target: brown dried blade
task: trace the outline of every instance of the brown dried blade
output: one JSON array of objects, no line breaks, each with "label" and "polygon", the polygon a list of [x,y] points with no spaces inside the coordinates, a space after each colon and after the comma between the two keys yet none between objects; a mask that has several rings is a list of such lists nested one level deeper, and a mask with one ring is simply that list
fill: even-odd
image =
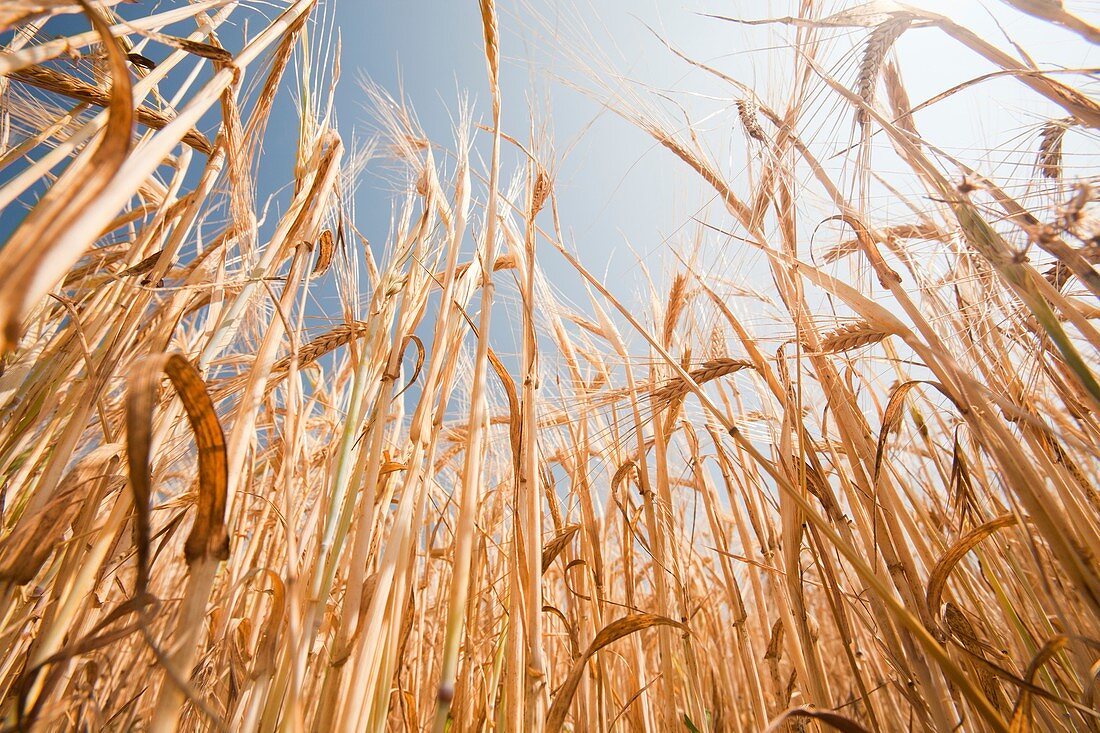
[{"label": "brown dried blade", "polygon": [[931,618],[937,617],[943,590],[950,573],[960,560],[983,540],[999,529],[1017,524],[1016,515],[1005,514],[979,526],[961,538],[945,552],[933,568],[929,578],[926,594],[926,602]]},{"label": "brown dried blade", "polygon": [[766,729],[766,733],[774,733],[785,730],[797,730],[799,723],[798,719],[810,719],[826,725],[843,733],[868,733],[867,729],[857,722],[838,713],[825,710],[818,710],[808,707],[799,707],[787,710],[774,720]]},{"label": "brown dried blade", "polygon": [[204,381],[195,366],[179,353],[157,355],[145,361],[134,376],[127,393],[127,452],[130,480],[136,506],[135,539],[138,561],[137,595],[143,595],[147,590],[149,577],[150,503],[152,488],[150,461],[153,413],[158,400],[159,384],[162,372],[169,377],[185,409],[195,437],[198,458],[199,480],[195,521],[185,544],[185,555],[189,565],[206,556],[222,560],[228,557],[228,534],[224,523],[228,477],[225,438]]},{"label": "brown dried blade", "polygon": [[547,716],[545,731],[549,733],[556,733],[561,730],[572,700],[585,669],[587,661],[599,650],[615,641],[635,632],[654,626],[667,625],[685,629],[683,624],[663,616],[645,613],[629,615],[611,622],[599,631],[583,655],[577,659],[565,681],[553,697],[553,701]]}]

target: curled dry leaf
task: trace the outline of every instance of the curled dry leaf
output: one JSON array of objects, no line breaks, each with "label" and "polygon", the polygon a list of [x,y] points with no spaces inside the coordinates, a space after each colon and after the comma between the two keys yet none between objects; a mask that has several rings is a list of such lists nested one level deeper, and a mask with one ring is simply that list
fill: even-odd
[{"label": "curled dry leaf", "polygon": [[266,577],[271,583],[271,593],[272,597],[270,611],[266,619],[262,624],[256,651],[253,657],[252,676],[257,676],[274,668],[279,647],[280,631],[286,613],[286,587],[281,577],[273,571],[268,569],[262,569],[257,577]]},{"label": "curled dry leaf", "polygon": [[952,570],[960,560],[983,540],[999,529],[1017,524],[1016,515],[1006,514],[981,525],[965,535],[949,548],[934,566],[929,578],[926,594],[926,602],[931,618],[935,618],[938,614],[943,589]]},{"label": "curled dry leaf", "polygon": [[658,625],[666,625],[686,629],[684,624],[656,614],[641,613],[632,614],[609,623],[599,631],[583,655],[577,659],[565,681],[554,695],[552,703],[546,719],[545,732],[556,733],[561,730],[572,700],[585,669],[588,659],[601,649],[617,640],[635,632]]},{"label": "curled dry leaf", "polygon": [[513,463],[518,465],[520,453],[520,444],[522,429],[519,395],[514,381],[507,369],[494,350],[490,348],[487,353],[489,362],[503,387],[508,401],[509,411],[509,437],[513,456]]},{"label": "curled dry leaf", "polygon": [[801,719],[810,719],[826,725],[843,733],[868,733],[867,729],[857,722],[843,715],[832,711],[818,710],[808,706],[789,709],[776,718],[766,729],[766,733],[777,733],[784,730],[789,730],[788,726],[796,726]]},{"label": "curled dry leaf", "polygon": [[130,481],[136,507],[135,538],[138,560],[138,593],[145,593],[149,580],[150,506],[152,488],[150,458],[154,409],[158,402],[159,386],[162,373],[168,376],[184,407],[195,438],[198,460],[198,485],[196,515],[191,532],[185,543],[185,555],[189,565],[202,558],[227,559],[229,551],[228,535],[225,524],[228,471],[225,437],[204,381],[195,366],[179,353],[157,355],[146,360],[132,377],[127,393],[126,413],[127,435],[127,452]]},{"label": "curled dry leaf", "polygon": [[[944,604],[943,618],[951,639],[976,659],[987,663],[985,652],[988,645],[983,642],[967,616],[960,608],[951,602]],[[983,693],[997,712],[1003,709],[1003,701],[998,683],[990,669],[980,662],[969,662],[971,673],[976,679]]]},{"label": "curled dry leaf", "polygon": [[334,238],[331,230],[325,229],[321,235],[318,244],[318,257],[312,272],[313,277],[326,273],[331,265],[335,251]]},{"label": "curled dry leaf", "polygon": [[866,225],[855,215],[848,213],[844,213],[830,217],[824,221],[838,220],[843,222],[853,229],[857,236],[857,241],[864,250],[882,286],[887,289],[901,282],[901,277],[886,262],[879,252],[875,241]]},{"label": "curled dry leaf", "polygon": [[[1027,668],[1024,679],[1030,685],[1041,667],[1065,648],[1070,638],[1063,635],[1058,635],[1046,641],[1033,658]],[[1033,729],[1031,716],[1032,694],[1028,687],[1023,687],[1014,709],[1010,724],[1010,733],[1030,733]]]},{"label": "curled dry leaf", "polygon": [[405,345],[406,350],[409,343],[413,343],[417,349],[417,359],[414,367],[413,372],[408,381],[396,394],[394,398],[395,399],[405,393],[420,377],[426,356],[426,351],[422,340],[414,334],[410,334],[406,340]]}]

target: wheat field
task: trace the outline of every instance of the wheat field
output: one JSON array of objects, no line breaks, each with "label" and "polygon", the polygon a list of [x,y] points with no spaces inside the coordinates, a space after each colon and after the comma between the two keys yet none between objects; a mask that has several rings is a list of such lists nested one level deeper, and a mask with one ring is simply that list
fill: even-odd
[{"label": "wheat field", "polygon": [[[785,65],[781,85],[736,79],[668,42],[663,54],[726,89],[732,126],[721,133],[746,162],[735,169],[653,93],[589,64],[587,90],[648,136],[664,157],[707,189],[716,209],[629,301],[607,284],[569,233],[570,210],[559,205],[551,141],[502,113],[526,93],[502,81],[511,21],[493,0],[466,1],[480,18],[489,97],[463,107],[450,140],[428,139],[399,93],[342,81],[331,18],[316,0],[271,3],[267,23],[233,24],[238,0],[167,3],[121,16],[114,0],[0,1],[0,209],[13,217],[0,253],[0,723],[2,731],[983,731],[1100,731],[1100,305],[1096,69],[1049,69],[1031,60],[1027,39],[988,39],[945,16],[881,0],[827,11],[811,0],[791,0],[788,15],[711,18],[718,25],[768,24]],[[1011,176],[940,144],[921,116],[946,100],[963,105],[992,76],[1019,86],[1052,115],[1019,122]],[[914,31],[967,51],[986,72],[960,75],[938,99],[911,99],[897,47]],[[279,92],[296,90],[298,137],[286,206],[269,210],[257,196],[257,168]],[[375,158],[401,173],[388,241],[367,243],[354,204],[357,179]],[[990,4],[1050,26],[1096,58],[1100,30],[1055,0],[1001,0]],[[379,131],[366,146],[347,143],[333,115],[334,94],[361,94]],[[572,303],[543,262],[562,259],[589,301]],[[705,248],[758,273],[748,285],[716,270]],[[851,143],[839,151],[812,127],[837,124]]]}]

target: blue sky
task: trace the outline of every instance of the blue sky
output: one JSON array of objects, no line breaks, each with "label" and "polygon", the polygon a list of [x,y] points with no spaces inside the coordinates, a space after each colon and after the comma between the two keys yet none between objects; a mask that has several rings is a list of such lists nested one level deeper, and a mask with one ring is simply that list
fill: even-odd
[{"label": "blue sky", "polygon": [[[675,104],[658,100],[674,125],[681,106],[694,122],[706,147],[733,180],[750,153],[736,124],[733,90],[673,56],[655,36],[655,32],[694,57],[762,90],[782,90],[789,71],[789,52],[783,47],[784,28],[743,26],[711,18],[707,14],[759,18],[787,14],[795,3],[749,0],[559,0],[543,2],[500,0],[504,61],[504,125],[510,133],[526,138],[529,111],[552,124],[557,193],[568,241],[596,273],[614,273],[606,279],[613,292],[631,302],[646,302],[644,266],[663,289],[675,263],[668,246],[688,247],[699,230],[695,217],[724,224],[712,190],[639,129],[602,107],[608,95],[581,66],[592,64],[603,78],[617,72],[625,85],[644,85]],[[343,41],[339,124],[346,139],[370,128],[358,81],[365,78],[408,100],[433,142],[449,145],[452,122],[464,94],[472,100],[476,119],[488,120],[488,96],[477,2],[391,2],[339,0],[330,7]],[[1007,146],[1032,150],[1039,124],[1061,113],[1014,80],[992,81],[921,114],[922,131],[951,151],[979,151]],[[1072,34],[1034,21],[997,0],[924,0],[913,5],[950,16],[1006,49],[1012,48],[1005,35],[1022,42],[1038,63],[1072,67],[1100,65],[1096,53]],[[914,104],[993,67],[933,29],[915,29],[904,35],[896,47]],[[383,241],[390,211],[389,184],[369,169],[358,192],[360,225],[374,241]],[[549,248],[542,249],[542,265],[568,298],[585,299],[579,280]],[[837,74],[854,71],[867,30],[857,29],[835,40]],[[829,142],[840,157],[851,135],[851,115],[845,111],[838,126],[818,129],[809,117],[802,134]],[[707,263],[733,280],[758,276],[727,270],[725,254],[709,244]],[[1072,9],[1095,20],[1097,3],[1066,3]],[[826,13],[852,6],[854,2],[825,3]],[[1005,171],[1006,176],[1030,177],[1030,171]],[[575,84],[595,91],[580,93]]]},{"label": "blue sky", "polygon": [[[588,240],[585,252],[599,260],[614,256],[632,260],[626,241],[645,253],[689,219],[708,192],[674,159],[634,126],[601,109],[598,101],[571,88],[570,83],[594,86],[562,49],[579,47],[582,58],[596,48],[618,73],[675,99],[697,121],[719,160],[735,155],[719,146],[744,147],[731,127],[732,91],[672,56],[646,26],[651,27],[688,53],[762,89],[781,81],[785,70],[779,56],[764,50],[781,38],[781,29],[749,28],[703,16],[708,13],[758,18],[790,12],[789,2],[678,0],[608,0],[528,3],[500,0],[505,70],[503,78],[504,122],[509,131],[525,138],[528,110],[534,105],[536,116],[553,119],[551,131],[559,156],[557,190],[573,236]],[[368,78],[395,95],[404,92],[432,140],[447,145],[452,121],[462,95],[469,94],[477,116],[488,119],[488,100],[477,2],[391,2],[339,0],[333,6],[343,45],[339,119],[345,137],[370,125],[357,79]],[[1072,66],[1098,65],[1100,58],[1072,34],[1040,25],[995,0],[927,0],[913,4],[949,15],[1009,49],[996,24],[1024,44],[1037,61]],[[925,114],[931,138],[960,147],[1019,133],[1021,122],[1039,123],[1052,113],[1019,83],[989,84],[992,105],[947,103]],[[931,29],[908,32],[897,47],[914,104],[991,67]],[[832,132],[841,151],[848,129],[841,127]],[[361,196],[370,199],[377,192],[368,177]],[[864,31],[855,31],[849,44],[860,49]],[[1087,16],[1096,3],[1082,3],[1078,11]],[[835,10],[854,4],[834,1]]]},{"label": "blue sky", "polygon": [[[654,31],[686,52],[761,90],[782,89],[789,67],[781,28],[743,26],[711,18],[706,13],[758,19],[788,13],[794,3],[766,0],[500,0],[504,62],[504,128],[525,139],[531,114],[547,124],[555,153],[556,190],[568,241],[595,272],[614,272],[608,283],[616,294],[635,301],[644,296],[643,264],[661,282],[662,272],[675,262],[667,247],[690,243],[714,193],[648,136],[603,107],[611,94],[592,79],[622,76],[611,86],[646,86],[672,124],[683,124],[682,107],[715,160],[735,180],[750,152],[736,126],[734,91],[674,57],[654,35]],[[341,134],[348,143],[371,134],[371,117],[359,82],[367,79],[411,104],[431,140],[445,147],[451,145],[453,120],[464,97],[470,99],[476,120],[488,120],[488,97],[478,5],[474,0],[322,0],[314,22],[335,28],[343,44],[337,109]],[[984,85],[973,96],[943,103],[922,114],[922,129],[932,138],[953,150],[1032,146],[1038,125],[1059,113],[1016,82],[1005,80]],[[950,15],[1009,50],[1002,31],[1023,42],[1038,62],[1074,67],[1099,64],[1095,52],[1071,34],[1033,21],[996,0],[925,0],[913,4]],[[991,67],[934,30],[909,31],[896,46],[914,104]],[[284,91],[265,141],[257,204],[291,180],[297,116],[291,91]],[[386,240],[394,189],[387,165],[369,165],[357,191],[358,226],[378,245]],[[247,3],[238,10],[222,41],[232,48],[235,34],[277,11],[279,4]],[[578,279],[548,250],[542,265],[569,297],[584,298]],[[849,115],[841,125],[818,129],[810,118],[802,133],[829,141],[840,155],[851,132]],[[838,71],[852,70],[866,31],[837,36]],[[175,0],[118,6],[123,14],[170,7]],[[1097,2],[1067,3],[1068,7],[1096,20]],[[0,232],[7,231],[22,211],[0,211]],[[46,34],[64,32],[64,19],[47,26]],[[852,2],[826,2],[826,12],[850,6]],[[723,253],[711,253],[720,265]]]}]

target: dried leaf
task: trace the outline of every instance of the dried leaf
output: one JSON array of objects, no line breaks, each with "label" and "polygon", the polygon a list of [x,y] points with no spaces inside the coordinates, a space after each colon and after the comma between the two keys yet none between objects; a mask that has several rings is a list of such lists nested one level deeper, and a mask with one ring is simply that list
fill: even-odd
[{"label": "dried leaf", "polygon": [[138,559],[138,593],[143,594],[147,587],[149,575],[150,501],[152,490],[150,459],[153,413],[157,403],[161,373],[167,374],[183,404],[195,437],[198,461],[197,515],[185,544],[185,555],[189,565],[202,558],[227,559],[229,550],[228,535],[225,525],[228,473],[225,438],[204,381],[195,366],[179,353],[159,355],[146,360],[133,377],[127,393],[127,451],[130,480],[136,507],[135,537]]},{"label": "dried leaf", "polygon": [[544,730],[548,733],[556,733],[562,728],[572,700],[585,669],[587,661],[599,650],[619,639],[643,629],[659,625],[667,625],[685,629],[685,625],[660,615],[643,613],[629,615],[611,622],[598,632],[596,636],[583,655],[577,659],[565,681],[553,697],[553,701],[548,713]]},{"label": "dried leaf", "polygon": [[127,53],[127,59],[136,66],[148,70],[152,70],[156,68],[156,63],[141,54],[135,53]]},{"label": "dried leaf", "polygon": [[123,276],[130,276],[143,275],[149,272],[153,269],[163,253],[163,248],[144,258],[137,264],[119,273]]},{"label": "dried leaf", "polygon": [[793,719],[807,718],[824,724],[843,733],[868,733],[867,729],[855,721],[836,712],[819,710],[809,707],[799,707],[790,709],[784,712],[769,725],[764,733],[775,733],[786,729],[787,722]]},{"label": "dried leaf", "polygon": [[318,244],[319,249],[318,258],[312,271],[312,276],[317,276],[325,273],[331,265],[335,249],[333,234],[331,230],[327,229],[322,232]]},{"label": "dried leaf", "polygon": [[947,550],[934,567],[930,575],[926,592],[926,602],[931,618],[938,616],[941,597],[947,579],[954,567],[960,560],[983,540],[999,529],[1017,524],[1016,515],[1005,514],[979,526],[961,538]]},{"label": "dried leaf", "polygon": [[[1028,684],[1032,684],[1039,669],[1064,648],[1070,640],[1065,635],[1058,635],[1048,640],[1040,649],[1028,665],[1025,675],[1025,680]],[[1020,692],[1020,696],[1015,706],[1009,727],[1010,733],[1029,733],[1033,730],[1031,718],[1031,692],[1025,686]]]},{"label": "dried leaf", "polygon": [[422,340],[414,334],[410,334],[406,341],[405,348],[411,342],[415,344],[417,348],[417,360],[414,368],[413,373],[408,382],[394,397],[394,399],[401,396],[406,391],[415,383],[421,374],[426,355],[426,351]]}]

